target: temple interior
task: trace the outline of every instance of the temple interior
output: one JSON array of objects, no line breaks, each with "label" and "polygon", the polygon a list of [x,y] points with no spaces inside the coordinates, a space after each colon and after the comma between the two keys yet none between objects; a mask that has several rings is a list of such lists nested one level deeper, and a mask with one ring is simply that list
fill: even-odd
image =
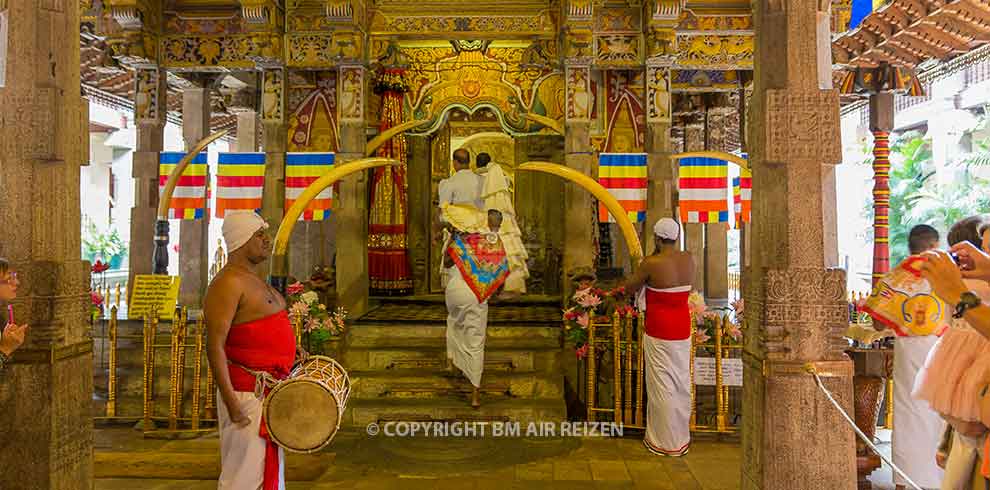
[{"label": "temple interior", "polygon": [[[902,162],[887,158],[899,135],[911,129],[936,134],[925,113],[938,101],[975,119],[990,116],[990,0],[559,0],[0,0],[0,252],[20,285],[10,315],[30,328],[0,375],[0,490],[216,489],[221,467],[217,387],[208,360],[204,296],[228,258],[222,231],[225,213],[254,209],[264,220],[273,241],[271,257],[255,271],[315,321],[292,319],[297,345],[336,363],[327,385],[337,405],[332,440],[312,450],[286,451],[286,489],[582,488],[796,490],[896,488],[891,468],[894,342],[864,332],[867,317],[856,314],[856,300],[898,263],[891,259],[895,222],[890,183]],[[456,174],[455,150],[468,150],[470,171],[483,173],[481,154],[505,174],[525,259],[524,293],[489,302],[479,407],[471,407],[472,383],[445,368],[448,316],[441,183]],[[694,288],[705,303],[692,319],[689,363],[691,452],[682,458],[657,456],[643,447],[650,387],[644,350],[645,315],[622,285],[657,247],[653,227],[663,217],[681,223],[675,246],[695,258]],[[844,147],[864,146],[870,208],[849,204]],[[487,430],[521,426],[521,434],[387,433],[428,423]],[[851,212],[870,226],[853,245],[843,245],[843,219]],[[598,306],[575,306],[590,277]],[[861,250],[870,262],[854,271],[848,256]],[[844,412],[877,450],[859,439]],[[970,133],[990,137],[990,125]]]}]

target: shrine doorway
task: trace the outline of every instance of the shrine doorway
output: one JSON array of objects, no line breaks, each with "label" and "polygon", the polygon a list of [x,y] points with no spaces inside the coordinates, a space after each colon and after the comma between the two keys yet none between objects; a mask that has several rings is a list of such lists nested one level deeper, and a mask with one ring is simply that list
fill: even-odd
[{"label": "shrine doorway", "polygon": [[530,277],[527,281],[527,297],[559,300],[563,285],[561,273],[564,232],[563,181],[552,176],[531,172],[514,172],[519,164],[533,159],[563,163],[563,136],[549,134],[515,135],[506,132],[495,109],[480,106],[473,111],[456,107],[446,111],[446,120],[433,131],[425,134],[407,134],[409,153],[408,163],[409,247],[414,279],[415,295],[435,295],[443,292],[440,276],[441,249],[434,241],[433,232],[439,204],[438,183],[452,174],[451,162],[453,151],[463,147],[471,154],[471,168],[475,169],[475,157],[482,152],[489,153],[494,164],[500,164],[514,182],[514,200],[518,223],[529,257]]}]

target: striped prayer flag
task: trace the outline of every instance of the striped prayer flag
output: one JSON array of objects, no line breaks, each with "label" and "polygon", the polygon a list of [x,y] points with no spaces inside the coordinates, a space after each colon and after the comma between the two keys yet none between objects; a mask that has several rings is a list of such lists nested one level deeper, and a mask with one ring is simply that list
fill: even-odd
[{"label": "striped prayer flag", "polygon": [[[207,153],[202,152],[193,159],[179,178],[169,205],[168,219],[184,219],[188,220],[203,219],[206,215],[206,189],[208,177]],[[169,176],[181,159],[185,156],[186,152],[160,152],[159,165],[159,191],[161,195]]]},{"label": "striped prayer flag", "polygon": [[[333,169],[335,153],[286,153],[285,180],[285,209],[288,210],[296,199],[301,195],[304,190],[321,176]],[[328,187],[319,194],[307,206],[299,219],[305,221],[319,221],[329,217],[332,207],[332,190]]]},{"label": "striped prayer flag", "polygon": [[737,229],[741,228],[743,223],[751,223],[752,189],[752,178],[751,173],[748,169],[740,167],[740,175],[733,178],[733,190],[734,210],[736,225]]},{"label": "striped prayer flag", "polygon": [[216,218],[223,218],[227,211],[238,210],[259,210],[262,205],[262,196],[265,168],[265,153],[220,153],[218,157],[216,210],[215,214]]},{"label": "striped prayer flag", "polygon": [[705,157],[692,157],[679,159],[679,203],[681,222],[686,223],[705,223],[728,222],[728,200],[727,196],[728,174],[728,161]]},{"label": "striped prayer flag", "polygon": [[[643,153],[601,153],[599,157],[599,183],[605,188],[617,199],[627,213],[630,220],[634,222],[640,222],[645,221],[646,213],[647,189],[647,155]],[[610,214],[603,203],[599,203],[599,222],[615,222],[615,218]]]}]

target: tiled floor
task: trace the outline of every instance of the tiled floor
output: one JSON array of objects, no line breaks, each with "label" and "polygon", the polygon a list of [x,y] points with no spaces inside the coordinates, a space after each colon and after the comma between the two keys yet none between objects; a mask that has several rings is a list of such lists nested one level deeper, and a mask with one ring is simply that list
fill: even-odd
[{"label": "tiled floor", "polygon": [[[727,490],[738,488],[740,457],[738,441],[720,441],[708,438],[695,440],[690,454],[682,458],[663,458],[652,455],[643,448],[640,435],[628,434],[621,438],[402,438],[374,437],[353,432],[340,434],[328,450],[313,456],[290,455],[288,462],[288,489],[455,489],[459,490],[570,489]],[[126,429],[97,433],[97,490],[195,490],[216,488],[215,477],[209,477],[218,463],[218,442],[216,437],[184,441],[147,441],[135,432]],[[187,468],[176,469],[178,454],[188,463]],[[177,470],[197,479],[173,479]],[[163,479],[148,479],[156,474]]]}]

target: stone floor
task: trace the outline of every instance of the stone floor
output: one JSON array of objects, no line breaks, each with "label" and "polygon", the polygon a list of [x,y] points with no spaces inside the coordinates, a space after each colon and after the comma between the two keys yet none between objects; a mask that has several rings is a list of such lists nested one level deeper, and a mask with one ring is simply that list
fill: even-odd
[{"label": "stone floor", "polygon": [[[288,489],[458,489],[585,489],[727,490],[737,488],[740,460],[738,440],[697,439],[689,455],[682,458],[663,458],[652,455],[643,448],[640,434],[627,434],[621,438],[572,437],[514,438],[393,438],[346,432],[338,435],[329,450],[310,456],[289,455],[287,469]],[[97,490],[195,490],[216,488],[215,474],[218,463],[218,441],[214,435],[187,441],[148,441],[130,429],[98,430],[96,460]]]},{"label": "stone floor", "polygon": [[[627,432],[624,437],[441,438],[404,438],[374,437],[353,431],[340,433],[329,449],[314,455],[290,455],[287,459],[287,490],[316,489],[454,489],[458,490],[577,489],[729,490],[738,488],[741,459],[739,440],[731,437],[721,440],[704,436],[694,437],[690,454],[682,458],[656,457],[642,447],[640,434]],[[203,490],[215,488],[219,464],[218,441],[215,434],[192,440],[149,440],[130,429],[101,429],[96,434],[96,490]],[[892,490],[890,471],[885,466],[871,476],[875,490]],[[881,431],[879,448],[889,456],[889,434]]]}]

